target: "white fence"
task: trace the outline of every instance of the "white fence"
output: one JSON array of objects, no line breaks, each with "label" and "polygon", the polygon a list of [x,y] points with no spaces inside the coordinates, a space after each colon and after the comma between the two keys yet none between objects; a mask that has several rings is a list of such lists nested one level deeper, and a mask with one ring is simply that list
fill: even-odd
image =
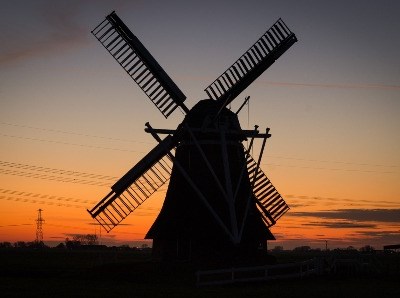
[{"label": "white fence", "polygon": [[319,259],[312,259],[306,261],[294,263],[278,265],[272,265],[249,267],[230,268],[224,269],[197,271],[196,273],[197,281],[196,282],[197,286],[230,284],[239,282],[260,281],[279,279],[296,278],[312,275],[317,275],[322,274],[323,270],[322,265],[322,261]]}]

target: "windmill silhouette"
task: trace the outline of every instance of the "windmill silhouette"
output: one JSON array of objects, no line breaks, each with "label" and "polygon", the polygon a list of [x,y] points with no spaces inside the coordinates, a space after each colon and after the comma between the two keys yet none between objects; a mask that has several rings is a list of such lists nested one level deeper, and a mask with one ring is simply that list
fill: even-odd
[{"label": "windmill silhouette", "polygon": [[[166,118],[178,107],[187,115],[175,130],[153,128],[146,122],[146,129],[159,143],[118,181],[111,188],[111,192],[88,212],[108,233],[170,179],[164,203],[159,215],[146,235],[146,239],[153,239],[153,255],[165,259],[198,259],[244,257],[253,255],[268,240],[275,239],[269,229],[289,208],[260,167],[261,159],[267,138],[271,136],[268,128],[265,133],[260,133],[257,126],[252,130],[242,130],[237,116],[245,101],[236,113],[226,108],[232,101],[298,40],[280,18],[231,66],[204,90],[210,98],[199,101],[191,110],[184,105],[186,97],[142,44],[113,11],[91,32],[138,85]],[[262,139],[260,154],[256,162],[250,154],[255,138]],[[249,140],[247,148],[241,143]]]}]

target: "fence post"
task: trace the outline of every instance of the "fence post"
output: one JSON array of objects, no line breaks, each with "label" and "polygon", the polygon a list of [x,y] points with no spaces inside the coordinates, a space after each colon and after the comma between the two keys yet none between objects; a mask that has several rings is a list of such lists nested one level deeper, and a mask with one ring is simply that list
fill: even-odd
[{"label": "fence post", "polygon": [[197,282],[196,283],[198,287],[200,283],[200,273],[198,270],[196,273],[196,280]]},{"label": "fence post", "polygon": [[307,261],[306,270],[306,274],[304,275],[308,276],[310,272],[310,261]]}]

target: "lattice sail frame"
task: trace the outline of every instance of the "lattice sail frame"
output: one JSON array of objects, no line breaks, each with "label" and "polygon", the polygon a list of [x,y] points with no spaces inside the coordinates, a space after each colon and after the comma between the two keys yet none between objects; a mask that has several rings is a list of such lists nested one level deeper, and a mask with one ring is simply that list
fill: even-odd
[{"label": "lattice sail frame", "polygon": [[290,208],[289,207],[263,171],[257,166],[257,162],[253,158],[247,150],[246,154],[246,158],[247,170],[249,175],[250,181],[253,186],[253,194],[256,200],[256,204],[258,208],[262,215],[263,220],[267,227],[273,226],[279,218],[285,214]]},{"label": "lattice sail frame", "polygon": [[296,37],[285,24],[282,19],[278,19],[255,43],[231,66],[204,90],[210,98],[219,101],[221,105],[225,107],[232,101],[270,66],[287,50],[297,41]]},{"label": "lattice sail frame", "polygon": [[162,141],[118,181],[111,187],[112,191],[90,210],[87,210],[92,217],[109,233],[115,227],[171,178],[172,166],[171,151],[175,146],[171,136],[168,136]]},{"label": "lattice sail frame", "polygon": [[92,33],[138,85],[166,118],[179,106],[186,112],[188,112],[187,108],[184,104],[186,97],[134,34],[129,29],[113,11],[106,19],[95,28]]}]

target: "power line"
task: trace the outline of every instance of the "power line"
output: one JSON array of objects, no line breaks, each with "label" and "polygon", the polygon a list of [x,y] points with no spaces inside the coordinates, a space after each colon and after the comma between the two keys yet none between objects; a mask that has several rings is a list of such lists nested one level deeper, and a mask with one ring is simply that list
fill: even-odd
[{"label": "power line", "polygon": [[56,202],[50,202],[42,200],[29,199],[23,198],[19,198],[10,196],[6,196],[0,195],[0,200],[14,201],[24,203],[30,203],[50,205],[60,207],[77,208],[84,209],[87,207],[80,205],[72,204],[68,204]]},{"label": "power line", "polygon": [[[24,137],[12,135],[4,134],[0,134],[2,136],[13,138],[25,139],[35,141],[55,143],[59,144],[77,146],[90,148],[94,148],[106,150],[112,150],[126,152],[147,153],[143,151],[139,151],[124,149],[105,147],[81,144],[50,140],[34,138]],[[398,168],[400,166],[396,165],[369,164],[367,163],[354,163],[352,162],[338,161],[320,160],[291,157],[278,156],[268,155],[270,157],[274,158],[294,160],[315,162],[332,163],[363,166],[384,167],[393,167]],[[62,133],[76,135],[98,138],[104,139],[115,140],[130,142],[143,143],[150,144],[152,143],[138,141],[128,140],[98,136],[84,134],[64,131],[56,130],[34,127],[23,125],[0,122],[0,124],[12,126],[29,128],[34,129]],[[323,168],[314,168],[317,169],[325,169]],[[393,173],[391,172],[383,172],[386,173]],[[274,165],[277,166],[283,166],[281,165]],[[341,170],[339,169],[332,169],[335,170]],[[350,171],[356,171],[355,169]],[[368,172],[373,172],[371,171],[365,171]],[[306,168],[311,168],[310,166]]]},{"label": "power line", "polygon": [[26,170],[38,171],[43,172],[62,175],[67,175],[88,178],[103,180],[111,180],[115,181],[118,177],[90,173],[75,171],[61,169],[46,167],[32,165],[5,161],[0,161],[0,166],[7,167],[16,168]]},{"label": "power line", "polygon": [[289,165],[274,164],[268,163],[262,163],[262,165],[273,166],[281,167],[298,168],[304,169],[321,170],[340,171],[357,172],[372,173],[391,174],[397,174],[397,172],[391,171],[384,171],[366,170],[354,169],[334,168],[314,167],[301,166]]},{"label": "power line", "polygon": [[[0,169],[0,174],[10,175],[31,178],[35,178],[44,180],[60,182],[64,182],[97,186],[106,186],[111,187],[110,182],[98,181],[92,179],[102,180],[102,179],[115,181],[118,177],[109,176],[98,174],[94,174],[60,169],[37,166],[19,163],[10,162],[6,161],[0,161],[0,166],[7,167],[11,167],[11,170],[7,169]],[[71,176],[71,177],[48,175],[49,171],[51,174]],[[159,187],[155,183],[145,182],[157,188]],[[46,174],[31,172],[32,171],[45,172]],[[92,180],[81,179],[81,177],[87,178],[91,178]],[[14,168],[22,169],[22,171],[14,170]],[[136,189],[138,188],[132,185],[131,188]]]},{"label": "power line", "polygon": [[60,196],[45,194],[27,192],[0,188],[0,193],[11,195],[22,196],[31,197],[34,199],[46,199],[60,201],[64,201],[76,203],[84,203],[84,204],[88,203],[93,204],[97,203],[96,201],[92,201],[79,199],[75,198]]},{"label": "power line", "polygon": [[66,225],[54,224],[46,224],[49,226],[58,227],[71,229],[84,230],[88,230],[92,231],[93,230],[92,228],[84,227],[79,227]]},{"label": "power line", "polygon": [[[94,186],[103,186],[110,187],[113,185],[109,182],[90,180],[81,179],[81,176],[90,178],[95,179],[93,178],[111,180],[116,181],[117,177],[106,176],[104,175],[86,173],[66,170],[43,167],[34,166],[25,164],[2,161],[0,161],[0,166],[12,167],[11,171],[10,169],[0,169],[0,174],[10,175],[29,178],[33,178],[45,180],[50,181],[71,183],[78,184],[82,184]],[[58,176],[51,175],[39,173],[31,172],[29,170],[43,171],[47,172],[65,174],[73,177]],[[158,189],[158,184],[147,182],[148,183]],[[22,168],[22,171],[16,170],[12,169],[17,166],[18,169]],[[139,189],[133,185],[129,187],[135,189]],[[79,178],[74,178],[76,175]]]},{"label": "power line", "polygon": [[[71,226],[67,225],[53,224],[47,224],[45,225],[51,226],[64,228],[80,230],[88,230],[92,231],[93,230],[92,228],[84,227]],[[137,235],[142,235],[143,233],[128,232],[118,231],[118,234],[122,234]],[[106,238],[110,237],[111,236],[104,235],[102,236]],[[119,226],[123,226],[125,224],[121,223],[120,222]],[[142,240],[144,239],[139,239]]]},{"label": "power line", "polygon": [[12,135],[2,134],[0,134],[0,136],[8,137],[11,138],[22,139],[31,141],[35,141],[51,143],[74,146],[90,148],[106,150],[120,151],[125,152],[130,152],[145,153],[144,151],[140,151],[124,149],[105,147],[97,146],[80,144],[76,143],[72,143],[59,141],[50,140],[34,138],[24,137]]},{"label": "power line", "polygon": [[[34,193],[0,188],[0,194],[5,194],[0,196],[0,200],[4,200],[25,203],[31,203],[42,204],[60,207],[67,207],[72,208],[87,209],[88,204],[92,205],[97,203],[97,201],[84,200],[75,198],[59,196],[46,194]],[[159,193],[165,193],[166,191],[165,187],[161,186],[158,190]],[[85,206],[79,204],[87,204]],[[16,197],[18,196],[24,196],[22,197]],[[80,203],[76,205],[75,203]]]},{"label": "power line", "polygon": [[281,82],[265,81],[263,82],[269,85],[285,86],[306,87],[312,87],[331,88],[352,89],[385,89],[400,90],[400,86],[396,85],[376,84],[332,84],[310,83],[305,83],[285,82]]},{"label": "power line", "polygon": [[50,181],[63,182],[81,184],[96,186],[111,186],[111,184],[109,183],[79,179],[71,178],[56,176],[49,175],[37,173],[25,172],[12,170],[8,170],[0,169],[0,174],[3,174],[16,176],[30,178],[34,178],[46,180]]},{"label": "power line", "polygon": [[0,166],[11,169],[0,169],[0,174],[10,175],[22,177],[42,179],[43,180],[81,184],[97,186],[111,186],[111,181],[117,180],[117,177],[110,176],[90,173],[67,170],[54,168],[31,165],[20,163],[11,162],[5,161],[0,161]]},{"label": "power line", "polygon": [[30,223],[28,224],[12,224],[4,225],[0,225],[0,228],[5,227],[12,227],[27,226],[32,226],[33,224],[34,223]]},{"label": "power line", "polygon": [[[16,176],[30,178],[35,178],[49,181],[62,182],[78,184],[82,184],[94,186],[102,186],[109,187],[113,186],[111,184],[97,181],[83,180],[82,179],[68,178],[43,174],[32,173],[28,172],[15,171],[7,170],[0,169],[0,174],[3,174]],[[148,184],[151,185],[157,188],[158,184],[153,183]],[[133,189],[138,189],[138,187],[134,187],[133,185],[129,187]]]},{"label": "power line", "polygon": [[18,127],[31,129],[45,131],[57,133],[73,135],[95,138],[110,140],[126,142],[137,143],[152,144],[149,142],[137,141],[124,139],[107,137],[88,134],[79,133],[52,129],[36,127],[25,125],[9,123],[4,122],[0,122],[1,125],[4,125]]},{"label": "power line", "polygon": [[334,161],[324,160],[308,159],[293,157],[276,156],[272,155],[265,155],[268,157],[282,159],[296,160],[303,161],[319,162],[324,163],[335,163],[353,165],[365,166],[382,167],[400,167],[400,166],[396,165],[388,165],[376,164],[360,163],[356,163],[344,161]]},{"label": "power line", "polygon": [[310,200],[319,200],[339,202],[339,201],[353,203],[353,202],[358,203],[363,203],[372,204],[370,203],[377,204],[375,203],[383,204],[396,205],[400,205],[400,202],[390,201],[385,201],[381,200],[377,201],[362,199],[351,199],[347,198],[329,197],[318,196],[304,195],[298,195],[286,194],[282,196],[289,199],[293,198],[295,199]]}]

